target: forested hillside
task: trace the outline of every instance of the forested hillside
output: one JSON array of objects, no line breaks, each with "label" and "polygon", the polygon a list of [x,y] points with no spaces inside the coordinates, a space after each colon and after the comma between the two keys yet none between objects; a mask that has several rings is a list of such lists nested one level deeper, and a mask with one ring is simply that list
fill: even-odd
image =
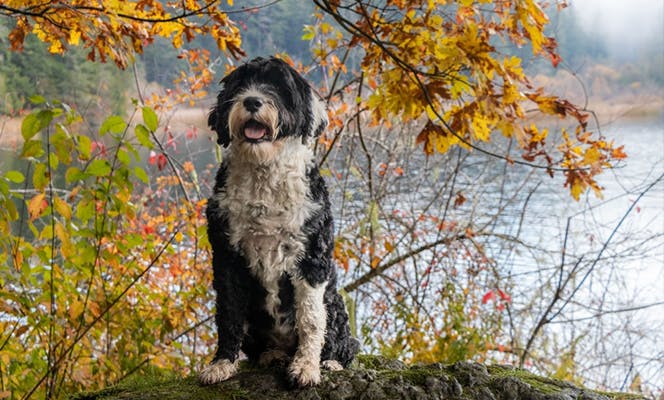
[{"label": "forested hillside", "polygon": [[[136,97],[134,71],[130,69],[123,71],[104,63],[85,63],[86,53],[78,48],[61,56],[50,56],[46,45],[34,38],[29,39],[23,52],[10,52],[6,37],[11,21],[0,20],[0,34],[0,61],[0,92],[4,94],[0,100],[0,112],[11,115],[30,105],[28,98],[35,94],[64,101],[82,108],[97,107],[119,113],[128,106],[130,98]],[[655,93],[664,84],[663,57],[657,42],[651,43],[649,51],[641,53],[637,58],[617,61],[611,58],[604,38],[593,34],[580,24],[578,16],[570,10],[559,11],[548,9],[551,21],[546,31],[558,40],[561,58],[566,68],[579,75],[580,80],[588,85],[592,96],[592,80],[601,78],[605,86],[600,94],[605,98],[620,95],[623,91]],[[266,7],[246,11],[243,5],[237,4],[231,9],[239,12],[233,16],[241,31],[246,58],[284,53],[308,66],[312,61],[312,42],[301,39],[305,34],[305,27],[314,23],[315,6],[311,2],[281,1]],[[179,55],[182,51],[174,48],[166,39],[156,38],[154,43],[146,48],[144,54],[137,55],[137,72],[139,81],[152,82],[169,89],[187,64]],[[548,61],[532,57],[532,50],[529,45],[518,48],[508,43],[496,43],[497,48],[504,52],[516,54],[524,60],[524,68],[532,75],[554,76],[560,71]],[[213,40],[208,37],[197,37],[186,47],[201,47],[209,50],[214,58],[221,57]],[[360,57],[351,57],[346,62],[348,70],[358,70]],[[321,80],[321,73],[314,68],[308,79]],[[222,77],[225,70],[219,66],[215,71],[217,81]]]}]

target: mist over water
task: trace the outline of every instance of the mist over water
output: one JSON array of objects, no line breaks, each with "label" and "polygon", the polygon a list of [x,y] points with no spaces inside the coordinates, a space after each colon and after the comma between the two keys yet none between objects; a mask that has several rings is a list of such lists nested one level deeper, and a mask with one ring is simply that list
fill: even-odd
[{"label": "mist over water", "polygon": [[578,18],[582,26],[588,33],[601,36],[605,41],[610,58],[620,61],[633,61],[653,53],[664,54],[664,0],[571,0],[570,9]]}]

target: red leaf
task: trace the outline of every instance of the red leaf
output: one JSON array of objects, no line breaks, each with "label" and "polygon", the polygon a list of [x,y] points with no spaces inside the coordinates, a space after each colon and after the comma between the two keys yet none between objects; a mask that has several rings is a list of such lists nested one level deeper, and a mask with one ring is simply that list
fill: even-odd
[{"label": "red leaf", "polygon": [[497,289],[498,294],[501,299],[507,302],[509,302],[511,301],[511,297],[503,291],[499,289]]},{"label": "red leaf", "polygon": [[489,300],[494,300],[495,298],[495,294],[493,290],[488,290],[490,291],[486,292],[482,298],[482,304],[486,304]]},{"label": "red leaf", "polygon": [[187,130],[186,135],[187,139],[192,139],[197,137],[198,136],[198,132],[197,127],[190,128],[192,129]]},{"label": "red leaf", "polygon": [[558,54],[552,53],[551,52],[550,56],[553,67],[556,68],[562,59]]},{"label": "red leaf", "polygon": [[454,203],[454,208],[457,208],[464,204],[466,201],[467,200],[463,194],[459,191],[456,196]]},{"label": "red leaf", "polygon": [[176,144],[175,139],[171,132],[169,132],[168,135],[167,143],[166,144],[166,148],[171,147],[174,149],[172,150],[176,150]]},{"label": "red leaf", "polygon": [[157,158],[157,166],[160,171],[164,169],[167,163],[167,159],[165,155],[163,154],[159,154]]}]

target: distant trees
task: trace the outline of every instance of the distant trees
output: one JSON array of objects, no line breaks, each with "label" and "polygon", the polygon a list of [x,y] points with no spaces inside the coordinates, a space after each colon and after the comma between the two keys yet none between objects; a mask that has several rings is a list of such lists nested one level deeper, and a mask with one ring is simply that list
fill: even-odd
[{"label": "distant trees", "polygon": [[[123,72],[110,65],[85,62],[85,56],[79,48],[62,55],[50,55],[45,44],[29,36],[22,52],[12,52],[5,46],[0,46],[0,57],[3,61],[0,65],[0,87],[2,94],[0,101],[0,112],[8,114],[14,113],[30,105],[29,98],[37,94],[49,98],[58,98],[71,104],[77,104],[85,108],[91,100],[96,107],[98,99],[106,105],[102,109],[119,112],[125,108],[127,103],[126,91],[130,88],[130,81],[122,78]],[[101,118],[100,109],[95,107],[96,118]]]}]

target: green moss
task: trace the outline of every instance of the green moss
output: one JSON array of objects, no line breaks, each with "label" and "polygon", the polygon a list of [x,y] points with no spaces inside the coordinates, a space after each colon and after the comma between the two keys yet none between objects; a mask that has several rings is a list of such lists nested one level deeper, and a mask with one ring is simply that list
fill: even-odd
[{"label": "green moss", "polygon": [[643,395],[630,393],[608,392],[599,391],[595,391],[595,392],[605,396],[613,400],[642,400],[646,398]]},{"label": "green moss", "polygon": [[514,377],[528,384],[537,390],[545,394],[555,394],[560,392],[563,388],[560,381],[555,380],[533,374],[525,370],[516,368],[511,368],[499,366],[489,366],[487,368],[490,374],[493,378],[498,377]]},{"label": "green moss", "polygon": [[142,376],[136,376],[119,385],[92,393],[82,393],[75,396],[71,400],[178,400],[182,399],[213,400],[272,400],[357,398],[392,399],[395,393],[404,398],[422,399],[447,398],[457,400],[469,400],[485,398],[492,393],[497,398],[527,399],[532,398],[566,398],[570,397],[592,399],[630,400],[645,399],[641,396],[619,393],[603,393],[578,387],[573,384],[535,375],[525,370],[501,366],[489,366],[468,362],[463,362],[450,365],[439,364],[407,366],[400,361],[383,357],[361,355],[352,369],[334,372],[324,372],[321,384],[315,388],[293,389],[286,384],[286,371],[282,368],[261,369],[244,365],[235,378],[213,386],[201,386],[195,377],[180,378],[161,371],[149,372]]},{"label": "green moss", "polygon": [[148,376],[133,379],[121,384],[95,392],[81,393],[72,397],[71,400],[118,400],[129,399],[162,400],[198,399],[203,400],[248,400],[252,398],[247,390],[226,388],[222,391],[216,386],[201,386],[194,377],[182,378],[153,377]]},{"label": "green moss", "polygon": [[379,370],[384,369],[386,363],[389,359],[382,356],[371,355],[367,354],[363,354],[361,355],[357,355],[356,358],[355,363],[362,368],[366,369],[370,369]]},{"label": "green moss", "polygon": [[626,393],[612,392],[605,392],[596,390],[586,389],[579,385],[536,375],[525,370],[521,369],[502,366],[488,366],[488,370],[493,379],[504,377],[513,377],[523,382],[528,384],[538,391],[545,394],[556,394],[560,392],[564,389],[569,388],[573,386],[600,395],[605,396],[613,400],[641,400],[645,398],[643,395]]}]

